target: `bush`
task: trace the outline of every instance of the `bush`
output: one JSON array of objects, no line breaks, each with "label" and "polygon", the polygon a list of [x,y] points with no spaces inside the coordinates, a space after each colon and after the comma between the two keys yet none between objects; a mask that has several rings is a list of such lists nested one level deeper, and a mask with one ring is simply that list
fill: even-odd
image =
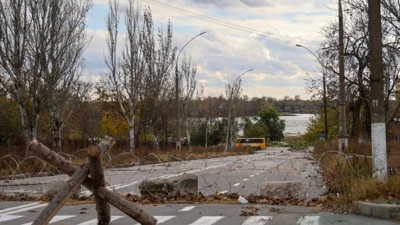
[{"label": "bush", "polygon": [[263,109],[262,109],[259,114],[260,118],[260,123],[264,125],[268,131],[269,135],[269,139],[272,141],[279,141],[283,139],[284,137],[283,132],[285,128],[285,121],[281,119],[279,119],[279,114],[277,110],[273,107],[267,107]]}]

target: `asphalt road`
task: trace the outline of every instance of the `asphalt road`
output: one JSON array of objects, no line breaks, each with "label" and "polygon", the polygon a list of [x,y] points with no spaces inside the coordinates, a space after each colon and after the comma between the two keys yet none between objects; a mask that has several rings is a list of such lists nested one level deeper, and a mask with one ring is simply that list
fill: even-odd
[{"label": "asphalt road", "polygon": [[[139,193],[138,187],[141,181],[147,179],[165,178],[178,177],[187,173],[197,174],[199,181],[199,191],[206,195],[218,192],[227,193],[238,193],[242,195],[254,194],[259,195],[260,191],[260,187],[264,182],[271,181],[301,181],[306,191],[307,198],[315,197],[319,196],[325,192],[324,186],[321,178],[317,172],[318,166],[309,157],[309,152],[305,151],[295,152],[290,151],[286,148],[278,148],[269,148],[252,155],[236,156],[216,158],[202,160],[192,160],[131,167],[127,168],[109,169],[105,170],[105,178],[108,184],[108,188],[123,193],[129,192],[135,194]],[[12,193],[14,192],[19,193],[24,192],[30,194],[42,195],[51,188],[53,184],[68,179],[67,175],[57,175],[59,176],[41,177],[20,179],[4,181],[0,181],[0,192]],[[85,188],[81,188],[81,194],[91,194]],[[196,155],[192,155],[191,158],[196,159]]]},{"label": "asphalt road", "polygon": [[[398,223],[354,215],[342,215],[323,212],[319,212],[319,208],[310,208],[294,206],[259,206],[258,215],[248,216],[240,216],[242,211],[251,211],[250,205],[161,205],[157,206],[143,206],[144,210],[155,216],[159,220],[158,224],[169,225],[295,225],[393,225]],[[20,202],[0,202],[0,224],[4,225],[31,224],[47,204]],[[86,205],[64,206],[49,224],[70,225],[97,225],[95,206],[94,204]],[[112,220],[111,224],[117,225],[137,224],[137,223],[112,207],[111,210]]]}]

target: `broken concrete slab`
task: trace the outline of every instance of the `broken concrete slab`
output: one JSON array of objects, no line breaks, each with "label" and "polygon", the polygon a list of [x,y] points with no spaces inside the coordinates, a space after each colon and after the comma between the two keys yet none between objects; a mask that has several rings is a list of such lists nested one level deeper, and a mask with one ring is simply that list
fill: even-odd
[{"label": "broken concrete slab", "polygon": [[305,192],[301,181],[271,181],[270,182],[266,182],[261,185],[260,190],[260,195],[263,197],[273,199],[278,199],[282,200],[293,199],[304,200],[305,198]]},{"label": "broken concrete slab", "polygon": [[140,183],[139,188],[142,198],[153,197],[166,197],[164,196],[174,197],[183,196],[192,194],[194,195],[198,193],[198,177],[193,174],[184,174],[184,175],[177,177],[166,179],[162,179],[144,180]]}]

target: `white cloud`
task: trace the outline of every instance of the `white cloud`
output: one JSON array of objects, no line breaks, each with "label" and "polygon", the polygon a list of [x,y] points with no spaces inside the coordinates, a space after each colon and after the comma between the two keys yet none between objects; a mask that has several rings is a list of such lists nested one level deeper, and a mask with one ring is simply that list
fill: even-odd
[{"label": "white cloud", "polygon": [[[205,94],[218,93],[224,93],[225,83],[230,79],[235,78],[248,69],[255,69],[243,79],[243,94],[250,96],[264,95],[278,97],[297,94],[306,97],[304,79],[307,73],[317,72],[314,59],[310,53],[295,46],[296,42],[315,50],[321,40],[320,29],[329,22],[336,19],[334,12],[323,6],[322,0],[283,0],[277,1],[263,0],[159,0],[157,1],[214,18],[236,25],[234,30],[231,25],[222,26],[205,18],[198,19],[179,12],[175,9],[171,11],[165,6],[150,4],[156,25],[166,24],[169,18],[173,22],[174,30],[174,42],[179,49],[194,36],[206,30],[206,34],[196,39],[185,48],[185,53],[190,54],[198,66],[198,80],[205,88]],[[93,37],[92,41],[85,54],[88,68],[92,74],[105,69],[104,56],[106,52],[106,31],[101,29],[91,30],[87,30]],[[93,0],[97,7],[108,8],[108,0]],[[244,27],[262,32],[264,36],[241,31],[242,28],[238,26]],[[95,23],[105,23],[104,19],[100,21],[89,18],[89,26],[93,28]],[[142,3],[145,7],[152,0],[143,0]],[[127,0],[121,0],[122,5],[126,4]],[[106,15],[99,16],[95,17],[105,18]]]}]

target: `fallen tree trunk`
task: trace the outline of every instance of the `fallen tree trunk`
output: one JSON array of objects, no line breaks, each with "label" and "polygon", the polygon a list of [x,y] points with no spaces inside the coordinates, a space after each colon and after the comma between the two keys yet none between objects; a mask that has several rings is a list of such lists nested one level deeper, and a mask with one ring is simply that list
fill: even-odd
[{"label": "fallen tree trunk", "polygon": [[[155,218],[137,206],[133,203],[127,200],[118,194],[110,191],[104,187],[100,187],[96,190],[98,195],[123,212],[130,217],[138,222],[143,225],[156,225],[157,221]],[[80,167],[68,162],[62,157],[60,155],[41,144],[36,141],[32,141],[29,146],[28,152],[33,153],[40,158],[54,165],[62,172],[72,176],[75,171]],[[94,193],[96,192],[92,179],[86,176],[82,184],[89,190]],[[99,145],[100,149],[108,146]]]},{"label": "fallen tree trunk", "polygon": [[[89,166],[90,170],[90,174],[94,188],[98,190],[99,187],[105,187],[106,185],[104,177],[104,173],[103,168],[101,162],[101,149],[97,146],[89,146],[88,151]],[[104,199],[100,197],[96,190],[94,193],[96,205],[97,216],[98,220],[98,224],[107,224],[111,221],[110,210],[110,206],[108,202]]]}]

